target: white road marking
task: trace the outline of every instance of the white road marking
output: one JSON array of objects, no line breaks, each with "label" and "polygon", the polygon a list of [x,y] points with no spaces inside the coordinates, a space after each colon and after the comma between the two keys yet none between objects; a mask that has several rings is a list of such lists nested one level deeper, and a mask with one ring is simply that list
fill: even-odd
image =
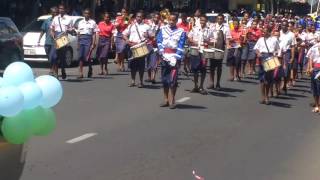
[{"label": "white road marking", "polygon": [[71,139],[67,141],[66,142],[66,143],[71,144],[79,142],[89,138],[97,135],[97,133],[89,133],[85,134],[81,136],[77,137],[73,139]]},{"label": "white road marking", "polygon": [[175,102],[180,103],[187,101],[191,99],[190,97],[184,97],[180,99]]}]

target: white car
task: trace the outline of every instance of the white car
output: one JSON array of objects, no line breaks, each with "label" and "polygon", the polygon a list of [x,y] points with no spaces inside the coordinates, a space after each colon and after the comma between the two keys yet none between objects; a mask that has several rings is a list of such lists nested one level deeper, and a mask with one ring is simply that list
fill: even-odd
[{"label": "white car", "polygon": [[[34,21],[32,22],[23,29],[22,32],[24,35],[23,39],[24,59],[26,61],[48,62],[48,59],[45,50],[44,46],[45,42],[45,33],[43,36],[40,41],[40,43],[38,46],[38,41],[41,31],[41,26],[44,21],[51,17],[51,15],[44,15],[46,16],[41,16]],[[70,43],[67,47],[66,58],[66,63],[68,67],[72,65],[74,63],[78,61],[77,44],[77,36],[73,36],[69,34]],[[76,26],[83,17],[79,16],[71,16],[73,20],[73,26]]]}]

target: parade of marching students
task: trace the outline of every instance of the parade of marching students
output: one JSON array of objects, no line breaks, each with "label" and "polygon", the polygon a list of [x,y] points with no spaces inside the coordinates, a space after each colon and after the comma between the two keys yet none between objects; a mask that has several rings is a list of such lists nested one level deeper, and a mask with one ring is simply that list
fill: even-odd
[{"label": "parade of marching students", "polygon": [[[221,79],[223,68],[228,68],[228,81],[236,81],[240,82],[247,77],[255,76],[260,83],[261,97],[257,97],[257,103],[269,105],[273,102],[269,98],[276,98],[282,94],[286,94],[291,88],[295,86],[296,80],[305,77],[310,77],[314,100],[312,112],[319,112],[319,106],[320,84],[317,79],[319,75],[318,49],[320,37],[316,31],[319,25],[311,16],[295,16],[291,13],[272,15],[268,13],[264,16],[256,13],[252,14],[248,11],[241,12],[243,17],[239,18],[239,14],[233,13],[227,22],[225,14],[219,14],[212,20],[198,9],[194,14],[189,16],[185,13],[177,13],[164,9],[159,12],[154,12],[147,14],[142,9],[130,15],[124,7],[115,17],[115,21],[111,21],[111,14],[107,12],[102,13],[100,22],[96,23],[91,17],[92,12],[88,8],[83,11],[83,18],[76,27],[72,27],[70,18],[65,12],[65,5],[51,8],[52,22],[43,22],[43,32],[51,32],[46,38],[51,42],[58,37],[71,33],[76,33],[78,37],[78,50],[79,72],[78,79],[90,78],[94,75],[108,76],[109,53],[114,49],[116,54],[114,62],[117,67],[117,71],[122,72],[130,71],[128,87],[134,87],[143,88],[145,83],[155,84],[158,79],[163,85],[164,101],[159,107],[176,108],[175,95],[178,89],[178,75],[193,76],[194,86],[190,92],[206,95],[208,89],[221,89]],[[65,47],[57,48],[48,45],[47,53],[52,65],[50,73],[59,79],[57,61],[61,68],[61,79],[65,80],[68,76],[65,67]],[[92,57],[99,61],[101,68],[100,72],[92,72]],[[86,76],[84,70],[84,64],[88,64],[88,70]],[[96,55],[91,56],[96,47]],[[205,79],[209,80],[210,84],[205,84]],[[147,71],[147,79],[143,78]]]},{"label": "parade of marching students", "polygon": [[318,129],[320,125],[320,1],[316,0],[29,0],[0,0],[0,22],[0,180],[158,180],[171,179],[184,180],[188,179],[205,180],[314,180],[320,177],[319,167],[320,135]]}]

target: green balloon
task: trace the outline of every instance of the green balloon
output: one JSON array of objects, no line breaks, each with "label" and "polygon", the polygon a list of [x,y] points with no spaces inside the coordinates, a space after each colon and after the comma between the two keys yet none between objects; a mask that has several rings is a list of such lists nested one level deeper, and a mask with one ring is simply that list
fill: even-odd
[{"label": "green balloon", "polygon": [[29,110],[25,110],[22,112],[26,118],[31,129],[33,135],[44,136],[50,134],[55,128],[56,124],[56,120],[54,112],[50,109],[46,109],[42,107],[39,106],[39,107]]},{"label": "green balloon", "polygon": [[29,129],[28,124],[24,116],[21,113],[16,116],[12,117],[5,117],[2,123],[2,125],[1,129],[4,137],[9,143],[14,144],[22,144],[24,143],[30,138],[31,134],[30,127]]},{"label": "green balloon", "polygon": [[46,122],[42,129],[35,134],[35,135],[44,136],[49,134],[54,131],[54,130],[56,127],[56,118],[55,114],[53,110],[49,108],[50,109],[44,109],[45,118]]}]

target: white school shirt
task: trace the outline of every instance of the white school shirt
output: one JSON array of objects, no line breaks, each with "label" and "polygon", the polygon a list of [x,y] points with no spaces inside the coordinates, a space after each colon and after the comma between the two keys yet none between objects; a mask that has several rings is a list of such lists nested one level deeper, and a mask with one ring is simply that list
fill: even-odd
[{"label": "white school shirt", "polygon": [[280,40],[279,38],[280,42],[280,48],[282,52],[286,52],[288,50],[293,46],[296,45],[296,41],[295,36],[293,32],[287,31],[285,34],[282,30],[280,33]]},{"label": "white school shirt", "polygon": [[87,21],[84,19],[79,22],[78,27],[77,29],[79,34],[82,35],[91,35],[97,32],[99,32],[98,26],[97,25],[95,21],[91,19],[90,19]]},{"label": "white school shirt", "polygon": [[218,23],[214,23],[210,25],[210,29],[212,30],[214,38],[214,41],[216,41],[218,36],[217,35],[220,29],[221,30],[222,30],[224,35],[225,41],[226,39],[230,39],[232,38],[229,26],[227,23],[224,23],[220,25]]},{"label": "white school shirt", "polygon": [[[150,26],[146,24],[143,23],[143,22],[139,24],[136,22],[128,26],[126,30],[124,31],[123,32],[124,35],[129,37],[129,41],[135,43],[139,43],[146,40],[146,36],[150,28]],[[138,33],[139,30],[139,35]],[[140,38],[139,36],[140,33]]]},{"label": "white school shirt", "polygon": [[205,40],[208,41],[212,41],[213,39],[213,33],[209,28],[209,27],[205,26],[207,27],[202,28],[200,27],[196,27],[191,30],[188,35],[188,38],[192,39],[195,42],[197,42],[199,47],[203,45]]},{"label": "white school shirt", "polygon": [[68,15],[64,15],[62,18],[60,14],[59,15],[54,17],[51,24],[50,29],[52,29],[56,32],[67,32],[65,31],[69,30],[73,28],[73,23],[72,18]]},{"label": "white school shirt", "polygon": [[316,44],[310,48],[308,52],[307,53],[306,57],[310,60],[312,60],[312,63],[320,64],[320,52],[319,47],[320,49],[320,44],[318,43]]},{"label": "white school shirt", "polygon": [[308,32],[307,31],[306,40],[307,42],[313,45],[317,43],[317,41],[318,37],[316,33]]},{"label": "white school shirt", "polygon": [[[258,50],[260,53],[271,53],[276,54],[274,53],[279,53],[280,48],[278,39],[275,37],[270,37],[266,39],[266,45],[264,39],[266,38],[262,37],[260,38],[259,39],[254,47],[254,50]],[[268,49],[266,46],[267,43]],[[269,48],[269,52],[268,51]]]}]

